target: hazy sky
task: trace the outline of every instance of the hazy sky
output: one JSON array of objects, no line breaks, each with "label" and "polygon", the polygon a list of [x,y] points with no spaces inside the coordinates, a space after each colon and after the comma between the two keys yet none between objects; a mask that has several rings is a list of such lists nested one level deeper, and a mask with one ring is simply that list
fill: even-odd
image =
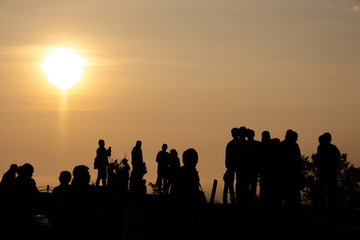
[{"label": "hazy sky", "polygon": [[[4,173],[12,163],[22,164],[28,162],[35,166],[34,178],[39,186],[58,184],[57,175],[63,170],[72,170],[75,165],[84,164],[91,168],[92,180],[97,178],[92,168],[98,139],[102,138],[113,150],[113,158],[129,157],[136,140],[142,140],[144,157],[149,172],[144,178],[149,182],[156,182],[156,168],[155,157],[164,142],[181,153],[192,146],[199,154],[198,168],[202,185],[209,192],[214,178],[219,180],[218,197],[222,191],[222,175],[225,170],[224,161],[225,146],[230,139],[230,128],[244,126],[254,129],[258,141],[263,130],[269,130],[272,137],[283,139],[287,129],[294,129],[299,135],[298,142],[303,155],[309,156],[316,151],[318,136],[327,131],[332,133],[334,142],[343,153],[349,153],[349,161],[360,166],[360,111],[360,1],[342,0],[220,0],[172,0],[119,0],[87,1],[0,0],[0,175]],[[48,82],[40,67],[42,61],[52,47],[72,47],[88,61],[82,81],[64,94]]]}]

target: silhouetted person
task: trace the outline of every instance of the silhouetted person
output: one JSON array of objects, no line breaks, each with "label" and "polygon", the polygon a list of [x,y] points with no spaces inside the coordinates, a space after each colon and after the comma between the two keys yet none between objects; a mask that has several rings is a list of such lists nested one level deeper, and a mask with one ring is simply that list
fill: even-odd
[{"label": "silhouetted person", "polygon": [[196,167],[198,160],[198,155],[195,149],[191,148],[183,152],[183,165],[176,174],[171,190],[171,196],[173,197],[175,206],[175,232],[179,240],[180,239],[197,239],[199,233],[198,230],[198,222],[200,219],[200,213],[202,206],[206,201],[205,196],[201,188],[199,176]]},{"label": "silhouetted person", "polygon": [[142,143],[139,139],[136,143],[136,144],[132,150],[131,154],[132,160],[131,158],[132,170],[130,178],[130,190],[133,192],[142,193],[146,193],[146,182],[143,178],[147,171],[145,162],[143,160],[143,156],[141,147]]},{"label": "silhouetted person", "polygon": [[72,174],[68,171],[63,171],[60,173],[59,180],[60,184],[53,189],[52,194],[52,205],[50,213],[48,217],[50,223],[56,230],[60,231],[64,230],[67,226],[66,227],[67,222],[70,217],[68,212],[71,207],[71,192],[70,185]]},{"label": "silhouetted person", "polygon": [[15,233],[15,238],[19,237],[20,238],[24,235],[30,235],[34,233],[35,215],[38,205],[37,205],[39,198],[39,192],[36,186],[36,181],[32,178],[34,170],[33,165],[26,163],[18,168],[18,175],[16,178],[15,197],[14,201],[15,205],[15,219],[16,221],[15,226],[18,228]]},{"label": "silhouetted person", "polygon": [[260,157],[260,201],[264,206],[272,208],[275,207],[280,207],[281,203],[280,183],[284,180],[280,178],[280,170],[281,166],[279,160],[279,139],[271,139],[270,132],[268,131],[263,131],[262,133]]},{"label": "silhouetted person", "polygon": [[335,145],[331,144],[332,138],[330,133],[327,132],[319,137],[319,145],[317,149],[316,160],[318,168],[320,189],[319,193],[319,206],[322,208],[327,208],[325,207],[333,208],[337,206],[337,194],[336,192],[337,188],[338,174],[340,167],[340,151]]},{"label": "silhouetted person", "polygon": [[167,148],[168,148],[167,144],[163,144],[162,146],[162,150],[158,152],[157,156],[156,157],[156,161],[158,165],[157,172],[157,177],[156,184],[160,195],[162,193],[167,193],[168,175],[169,157],[169,153],[167,152]]},{"label": "silhouetted person", "polygon": [[128,189],[129,181],[129,177],[130,167],[126,158],[124,158],[121,163],[121,164],[120,168],[118,172],[118,176],[119,182],[120,190],[125,191],[129,190]]},{"label": "silhouetted person", "polygon": [[111,233],[106,231],[106,226],[101,216],[102,211],[99,205],[99,194],[96,192],[98,191],[96,187],[89,185],[90,180],[89,167],[82,165],[77,165],[73,170],[73,178],[71,184],[71,203],[69,223],[69,228],[67,228],[69,232],[74,239],[106,239],[107,234]]},{"label": "silhouetted person", "polygon": [[248,154],[249,164],[249,181],[250,185],[249,194],[249,202],[254,204],[256,197],[258,180],[259,176],[260,158],[260,142],[254,139],[255,135],[255,131],[251,129],[247,129],[246,133],[247,141]]},{"label": "silhouetted person", "polygon": [[250,198],[250,194],[249,190],[250,184],[250,170],[249,172],[250,164],[248,148],[248,144],[246,138],[246,127],[239,127],[239,138],[236,142],[236,152],[235,156],[236,160],[235,166],[236,178],[236,199],[237,203],[247,204]]},{"label": "silhouetted person", "polygon": [[286,131],[285,139],[280,143],[281,151],[281,162],[282,166],[281,169],[283,181],[282,182],[282,191],[284,203],[286,207],[295,208],[301,206],[301,197],[300,193],[302,181],[302,177],[303,169],[301,159],[301,154],[300,149],[297,143],[298,135],[297,133],[290,129]]},{"label": "silhouetted person", "polygon": [[178,156],[178,152],[174,149],[171,149],[170,151],[169,160],[168,177],[168,181],[166,189],[166,191],[170,191],[168,190],[170,189],[175,176],[180,167],[180,160]]},{"label": "silhouetted person", "polygon": [[16,183],[16,175],[18,171],[18,165],[16,164],[11,164],[9,170],[5,172],[2,178],[0,185],[0,203],[2,203],[7,206],[12,205],[14,198],[15,189]]},{"label": "silhouetted person", "polygon": [[233,139],[226,145],[225,154],[225,166],[227,170],[226,171],[223,178],[224,182],[223,201],[224,204],[227,204],[227,201],[228,191],[230,195],[230,200],[233,205],[235,202],[234,180],[235,171],[236,167],[236,142],[238,141],[239,133],[239,129],[237,128],[232,128],[231,130],[231,134]]},{"label": "silhouetted person", "polygon": [[118,185],[116,170],[116,166],[115,163],[111,162],[113,163],[109,163],[107,171],[107,185],[110,186],[114,187],[114,186]]},{"label": "silhouetted person", "polygon": [[54,188],[52,193],[55,195],[60,194],[65,191],[65,192],[69,191],[69,186],[72,176],[70,172],[68,171],[62,171],[60,174],[59,179],[60,185]]},{"label": "silhouetted person", "polygon": [[96,165],[98,172],[96,183],[96,186],[99,186],[101,180],[103,186],[106,186],[107,170],[107,168],[109,164],[108,157],[111,156],[111,148],[110,146],[107,150],[105,147],[105,141],[101,139],[98,142],[99,146],[96,151],[96,159],[97,164]]},{"label": "silhouetted person", "polygon": [[136,143],[136,144],[132,150],[131,155],[131,162],[133,169],[138,170],[143,164],[144,163],[143,159],[142,148],[141,150],[142,143],[139,139]]}]

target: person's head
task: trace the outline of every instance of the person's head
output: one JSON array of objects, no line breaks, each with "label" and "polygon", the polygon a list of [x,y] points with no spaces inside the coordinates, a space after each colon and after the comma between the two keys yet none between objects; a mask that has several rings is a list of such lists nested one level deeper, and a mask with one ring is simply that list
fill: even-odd
[{"label": "person's head", "polygon": [[166,151],[168,147],[167,144],[164,143],[162,146],[162,150],[165,151]]},{"label": "person's head", "polygon": [[178,156],[178,153],[175,149],[171,149],[170,151],[170,155],[177,156]]},{"label": "person's head", "polygon": [[239,128],[239,137],[241,138],[245,138],[246,137],[246,133],[247,131],[246,127],[243,126]]},{"label": "person's head", "polygon": [[103,139],[99,139],[98,143],[100,147],[104,147],[105,145],[105,141]]},{"label": "person's head", "polygon": [[262,132],[262,142],[270,141],[271,139],[270,132],[266,130]]},{"label": "person's head", "polygon": [[72,184],[81,185],[88,185],[90,181],[90,178],[89,169],[87,166],[83,165],[77,165],[73,170],[73,177]]},{"label": "person's head", "polygon": [[18,166],[17,164],[11,164],[9,170],[12,172],[16,173],[17,172],[19,167]]},{"label": "person's head", "polygon": [[278,138],[274,138],[270,140],[272,141],[271,142],[276,144],[280,143],[280,139]]},{"label": "person's head", "polygon": [[26,163],[19,168],[21,168],[19,172],[19,176],[20,175],[24,177],[30,177],[28,178],[32,177],[34,170],[34,169],[32,165],[28,163]]},{"label": "person's head", "polygon": [[322,136],[321,134],[318,138],[319,145],[320,144],[324,144],[325,143],[324,138],[323,134]]},{"label": "person's head", "polygon": [[255,131],[251,129],[247,129],[246,131],[246,135],[248,139],[249,140],[253,140],[255,136]]},{"label": "person's head", "polygon": [[139,139],[136,143],[136,147],[139,147],[140,148],[142,144],[142,143]]},{"label": "person's head", "polygon": [[196,166],[198,162],[198,155],[195,149],[191,148],[184,151],[183,156],[183,162],[184,166],[195,167],[197,167]]},{"label": "person's head", "polygon": [[297,142],[298,138],[298,133],[294,131],[293,130],[291,137],[291,141],[293,142]]},{"label": "person's head", "polygon": [[125,158],[123,158],[122,161],[123,164],[127,164],[128,160]]},{"label": "person's head", "polygon": [[324,143],[329,144],[331,143],[332,139],[332,137],[330,133],[328,132],[327,132],[322,135],[323,137],[323,139]]},{"label": "person's head", "polygon": [[69,171],[62,171],[60,174],[59,178],[59,182],[63,185],[68,185],[70,183],[72,175],[71,174]]},{"label": "person's head", "polygon": [[289,129],[286,131],[285,138],[285,139],[290,141],[292,139],[293,135],[293,130]]},{"label": "person's head", "polygon": [[231,130],[231,134],[234,139],[237,139],[239,136],[239,129],[235,127],[236,128],[232,128]]}]

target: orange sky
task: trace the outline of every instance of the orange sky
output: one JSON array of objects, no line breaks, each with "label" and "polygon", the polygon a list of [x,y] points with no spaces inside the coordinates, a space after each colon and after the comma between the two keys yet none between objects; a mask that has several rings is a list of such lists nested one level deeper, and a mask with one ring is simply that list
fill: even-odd
[{"label": "orange sky", "polygon": [[[213,179],[218,179],[221,188],[224,169],[224,149],[230,138],[230,128],[244,125],[255,130],[258,141],[263,130],[270,130],[272,137],[283,139],[286,130],[290,128],[298,132],[301,153],[308,156],[316,151],[318,136],[326,131],[332,132],[334,143],[345,153],[349,153],[349,161],[360,166],[360,149],[357,142],[360,137],[359,91],[360,41],[360,1],[320,0],[287,0],[187,1],[144,0],[130,1],[74,1],[6,0],[0,2],[0,109],[1,115],[0,136],[0,174],[4,173],[12,163],[32,163],[35,168],[34,176],[39,186],[58,184],[57,177],[61,170],[71,170],[77,164],[92,166],[98,139],[103,138],[108,146],[112,146],[114,159],[129,156],[136,140],[142,140],[145,161],[148,167],[147,182],[155,182],[156,176],[155,156],[164,142],[181,153],[189,147],[195,148],[200,156],[198,168],[202,184],[206,191],[210,191]],[[64,94],[48,82],[39,65],[52,47],[72,47],[88,61],[82,81]],[[91,169],[93,181],[96,172]]]}]

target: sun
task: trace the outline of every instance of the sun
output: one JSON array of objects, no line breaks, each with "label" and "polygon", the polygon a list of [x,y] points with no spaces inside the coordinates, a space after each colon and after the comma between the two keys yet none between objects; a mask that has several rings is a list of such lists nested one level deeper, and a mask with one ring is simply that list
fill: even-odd
[{"label": "sun", "polygon": [[64,91],[78,83],[81,79],[83,74],[84,67],[86,66],[86,62],[84,58],[78,55],[74,49],[70,48],[53,48],[47,55],[41,65],[41,67],[47,78],[52,84]]}]

